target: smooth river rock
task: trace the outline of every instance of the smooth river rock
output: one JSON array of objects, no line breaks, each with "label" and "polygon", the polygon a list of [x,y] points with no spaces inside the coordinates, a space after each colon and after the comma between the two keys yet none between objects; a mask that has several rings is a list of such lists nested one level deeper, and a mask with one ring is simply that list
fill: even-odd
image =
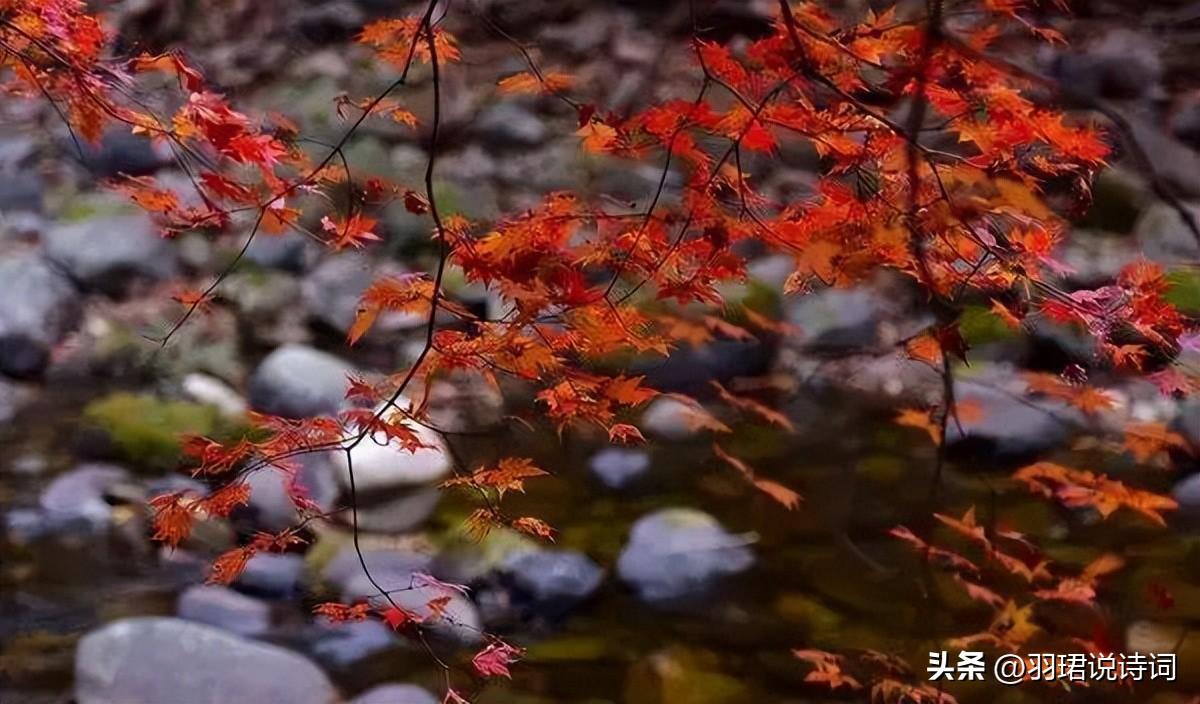
[{"label": "smooth river rock", "polygon": [[325,674],[308,659],[279,647],[247,640],[214,627],[172,618],[148,617],[116,621],[86,635],[78,645],[75,666],[75,697],[79,704],[208,704],[232,702],[285,702],[289,704],[334,704],[339,696]]}]

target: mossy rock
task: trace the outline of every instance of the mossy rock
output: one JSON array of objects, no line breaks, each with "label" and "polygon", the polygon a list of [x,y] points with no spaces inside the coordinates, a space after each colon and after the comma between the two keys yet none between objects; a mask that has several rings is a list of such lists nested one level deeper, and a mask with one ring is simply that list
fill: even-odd
[{"label": "mossy rock", "polygon": [[1200,316],[1200,268],[1181,268],[1169,272],[1166,277],[1169,285],[1165,298],[1180,310],[1190,315]]},{"label": "mossy rock", "polygon": [[812,642],[824,642],[835,636],[843,628],[843,620],[840,614],[817,600],[801,593],[787,593],[779,596],[774,603],[774,612],[786,621],[801,626],[805,631],[808,640]]},{"label": "mossy rock", "polygon": [[566,635],[535,643],[528,648],[524,660],[531,663],[570,663],[603,661],[619,658],[621,653],[615,649],[609,639],[603,636]]},{"label": "mossy rock", "polygon": [[960,333],[971,347],[975,347],[990,343],[1009,341],[1017,337],[1016,333],[995,313],[983,305],[968,305],[964,309],[960,319],[959,326]]},{"label": "mossy rock", "polygon": [[709,652],[678,647],[671,647],[648,656],[631,667],[625,686],[625,703],[630,704],[748,704],[755,700],[742,681],[720,671],[717,656]]},{"label": "mossy rock", "polygon": [[176,468],[181,460],[181,440],[188,435],[201,435],[214,438],[233,437],[238,429],[223,419],[218,409],[209,406],[188,402],[164,400],[154,396],[121,392],[110,395],[87,404],[83,413],[84,421],[104,432],[118,455],[135,468],[154,471],[164,471]]}]

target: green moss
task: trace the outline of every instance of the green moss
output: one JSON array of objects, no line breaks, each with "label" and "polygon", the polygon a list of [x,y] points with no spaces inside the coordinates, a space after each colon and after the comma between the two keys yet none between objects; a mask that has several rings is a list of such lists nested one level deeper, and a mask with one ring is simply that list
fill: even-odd
[{"label": "green moss", "polygon": [[868,457],[859,462],[857,466],[858,475],[870,481],[882,484],[894,484],[902,480],[906,475],[907,466],[902,458],[890,454],[876,454]]},{"label": "green moss", "polygon": [[979,305],[970,305],[965,307],[961,317],[959,327],[962,335],[971,346],[977,346],[983,344],[1008,340],[1014,338],[1015,334],[1002,319],[985,306]]},{"label": "green moss", "polygon": [[807,639],[816,642],[825,642],[838,633],[843,626],[843,619],[837,612],[818,601],[806,595],[797,593],[782,594],[775,602],[775,612],[787,622],[797,624],[804,628]]},{"label": "green moss", "polygon": [[1183,312],[1195,315],[1200,314],[1200,268],[1182,268],[1169,272],[1166,277],[1169,284],[1169,288],[1166,294],[1165,298]]},{"label": "green moss", "polygon": [[562,636],[533,644],[530,646],[525,657],[526,661],[533,663],[588,662],[604,660],[616,656],[607,638],[603,636]]},{"label": "green moss", "polygon": [[139,211],[130,203],[122,199],[114,198],[110,196],[86,195],[72,196],[64,202],[59,218],[65,222],[77,222],[97,218],[131,214]]},{"label": "green moss", "polygon": [[717,670],[717,657],[711,653],[679,647],[673,647],[651,655],[633,666],[626,683],[625,700],[628,704],[730,704],[754,701],[745,684],[734,678]]},{"label": "green moss", "polygon": [[89,404],[84,409],[84,420],[106,432],[122,458],[139,468],[154,470],[168,470],[178,465],[181,456],[180,444],[182,436],[194,434],[216,437],[231,436],[235,429],[223,421],[218,410],[211,407],[187,402],[163,400],[153,396],[117,392]]}]

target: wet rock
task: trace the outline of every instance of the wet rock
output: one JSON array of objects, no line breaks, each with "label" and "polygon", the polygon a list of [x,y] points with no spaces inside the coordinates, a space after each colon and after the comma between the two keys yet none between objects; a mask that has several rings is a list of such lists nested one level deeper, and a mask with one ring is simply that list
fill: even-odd
[{"label": "wet rock", "polygon": [[614,447],[608,447],[595,454],[589,461],[591,472],[604,486],[616,490],[625,489],[635,484],[646,475],[650,467],[651,461],[649,454],[642,450]]},{"label": "wet rock", "polygon": [[247,408],[247,403],[235,390],[223,381],[215,377],[201,373],[189,373],[182,381],[182,390],[193,401],[216,408],[225,416],[231,418],[239,418],[245,415]]},{"label": "wet rock", "polygon": [[359,492],[375,492],[429,484],[445,477],[452,470],[452,461],[441,437],[438,433],[423,425],[415,425],[411,428],[425,447],[412,452],[404,448],[398,440],[388,440],[382,434],[359,443],[348,453],[337,453],[331,457],[338,470],[338,481],[344,489],[349,490],[353,479],[355,490]]},{"label": "wet rock", "polygon": [[[302,281],[302,298],[310,320],[343,335],[349,331],[354,322],[363,292],[377,279],[386,275],[403,275],[400,270],[377,266],[365,256],[355,253],[348,253],[328,257],[318,264]],[[426,315],[393,312],[382,314],[364,339],[368,341],[391,332],[418,327],[426,323]]]},{"label": "wet rock", "polygon": [[1053,69],[1054,74],[1071,93],[1088,99],[1103,98],[1131,99],[1145,96],[1152,97],[1161,90],[1163,70],[1160,54],[1162,47],[1155,38],[1142,33],[1126,29],[1114,29],[1092,40],[1075,52],[1060,56]]},{"label": "wet rock", "polygon": [[[432,636],[451,645],[463,647],[475,646],[482,641],[483,625],[478,610],[472,601],[456,590],[430,585],[393,592],[390,597],[399,607],[421,619],[429,621],[427,627]],[[440,609],[441,617],[437,619],[429,605],[433,600],[448,598],[448,602]],[[369,597],[370,603],[379,608],[385,608],[389,603],[380,596]]]},{"label": "wet rock", "polygon": [[423,524],[433,514],[442,495],[441,491],[436,487],[420,487],[381,500],[368,502],[360,501],[358,508],[358,525],[361,530],[372,533],[391,534],[399,534],[411,531]]},{"label": "wet rock", "polygon": [[500,182],[513,188],[524,189],[540,195],[554,191],[580,188],[586,171],[585,163],[577,143],[573,140],[559,140],[536,150],[523,151],[499,160],[497,168]]},{"label": "wet rock", "polygon": [[508,562],[522,555],[539,551],[542,547],[528,536],[507,528],[498,527],[479,540],[462,532],[438,553],[431,566],[431,573],[438,578],[449,583],[472,585],[488,579],[503,569]]},{"label": "wet rock", "polygon": [[249,402],[252,408],[265,413],[291,418],[304,418],[335,413],[344,406],[349,374],[354,372],[353,367],[339,358],[304,345],[290,344],[278,348],[266,357],[251,376],[248,387]]},{"label": "wet rock", "polygon": [[261,636],[270,630],[271,625],[270,608],[268,604],[225,587],[216,585],[198,585],[189,588],[180,595],[177,605],[177,615],[183,619],[211,625],[242,636],[251,637]]},{"label": "wet rock", "polygon": [[80,641],[75,660],[75,697],[79,704],[210,704],[214,702],[288,702],[292,704],[333,704],[339,697],[329,680],[310,660],[281,648],[247,640],[212,627],[173,618],[135,618],[114,622],[88,634]]},{"label": "wet rock", "polygon": [[834,391],[851,395],[861,404],[872,407],[894,408],[900,405],[919,406],[934,403],[941,397],[942,383],[940,375],[928,364],[909,358],[906,354],[865,355],[850,355],[835,358],[799,353],[794,350],[783,350],[778,361],[778,368],[794,378],[802,380],[816,392]]},{"label": "wet rock", "polygon": [[[103,135],[99,145],[92,145],[81,141],[85,166],[96,178],[109,178],[121,175],[138,176],[150,174],[168,163],[169,159],[159,155],[148,138],[133,134],[129,129],[113,129]],[[74,154],[74,146],[69,147]]]},{"label": "wet rock", "polygon": [[[1159,202],[1148,207],[1137,222],[1134,232],[1143,253],[1148,258],[1163,264],[1174,264],[1192,262],[1200,259],[1200,243],[1174,208],[1166,203]],[[1200,223],[1200,205],[1186,204],[1187,209]]]},{"label": "wet rock", "polygon": [[21,254],[0,259],[0,373],[21,377],[37,374],[47,365],[51,350],[75,323],[79,316],[79,297],[70,280],[46,261],[32,254]]},{"label": "wet rock", "polygon": [[675,348],[665,360],[656,358],[647,365],[634,365],[633,373],[646,375],[646,385],[660,390],[693,394],[712,389],[710,383],[714,380],[724,383],[736,378],[759,376],[767,371],[773,355],[772,347],[757,340],[751,341],[721,339],[699,345],[683,345]]},{"label": "wet rock", "polygon": [[15,418],[21,407],[25,405],[29,395],[22,387],[0,378],[0,427],[8,423]]},{"label": "wet rock", "polygon": [[515,555],[505,564],[505,574],[519,600],[527,600],[541,613],[557,614],[565,612],[592,596],[598,589],[603,580],[603,570],[585,555],[570,550],[541,550]]},{"label": "wet rock", "polygon": [[333,670],[347,670],[379,654],[384,653],[398,647],[402,643],[397,635],[387,626],[376,620],[330,624],[326,623],[319,626],[318,634],[307,647],[313,657],[324,666]]},{"label": "wet rock", "polygon": [[1200,457],[1200,399],[1194,399],[1183,405],[1174,423],[1174,430],[1182,435],[1187,441],[1191,447],[1195,457]]},{"label": "wet rock", "polygon": [[[0,162],[0,213],[7,215],[18,212],[42,213],[44,205],[44,181],[40,175],[33,171],[14,169]],[[4,147],[0,145],[0,151]]]},{"label": "wet rock", "polygon": [[673,508],[658,511],[643,517],[634,524],[629,540],[620,555],[617,564],[618,575],[644,600],[650,602],[664,602],[702,595],[713,588],[722,578],[748,570],[754,562],[754,557],[747,545],[747,538],[729,533],[711,516],[695,509]]},{"label": "wet rock", "polygon": [[641,427],[650,433],[661,438],[672,441],[681,441],[695,436],[704,431],[701,422],[705,414],[702,408],[674,396],[660,396],[651,402],[643,414]]},{"label": "wet rock", "polygon": [[[430,555],[410,550],[377,548],[362,550],[362,558],[375,581],[386,589],[407,588],[413,584],[413,574],[429,572],[432,559]],[[363,598],[377,595],[378,591],[368,578],[353,545],[345,545],[322,570],[322,580],[338,589],[347,603]]]},{"label": "wet rock", "polygon": [[166,400],[152,395],[118,392],[91,402],[84,408],[83,417],[98,446],[92,451],[104,456],[117,456],[139,471],[167,471],[177,467],[181,456],[180,436],[197,435],[212,437],[224,430],[222,418],[217,410],[208,406],[181,401]]},{"label": "wet rock", "polygon": [[46,513],[49,520],[56,523],[63,523],[78,520],[97,528],[107,525],[112,515],[112,505],[106,501],[106,493],[117,485],[130,480],[129,471],[115,465],[99,464],[85,464],[68,471],[55,478],[39,496],[39,505]]},{"label": "wet rock", "polygon": [[291,231],[277,235],[258,233],[247,249],[244,256],[246,260],[266,269],[275,269],[300,274],[307,270],[315,260],[316,252],[310,241],[300,234]]},{"label": "wet rock", "polygon": [[1083,418],[1078,411],[1064,403],[1046,399],[1025,397],[1024,383],[1019,380],[958,381],[955,386],[955,397],[958,404],[968,404],[977,410],[948,425],[946,443],[952,450],[1004,463],[1025,461],[1063,445],[1071,439],[1083,424]]},{"label": "wet rock", "polygon": [[298,589],[304,569],[304,560],[302,556],[294,554],[256,553],[247,563],[235,582],[233,586],[246,593],[267,598],[287,599],[293,597]]},{"label": "wet rock", "polygon": [[1097,288],[1113,283],[1122,269],[1139,258],[1141,254],[1136,244],[1128,238],[1104,236],[1077,229],[1058,252],[1058,260],[1072,270],[1063,277],[1072,289],[1085,288]]},{"label": "wet rock", "polygon": [[377,686],[350,700],[349,704],[439,704],[439,700],[426,690],[416,685],[404,684],[386,684]]},{"label": "wet rock", "polygon": [[1155,170],[1157,177],[1182,198],[1194,200],[1200,199],[1200,183],[1195,176],[1200,170],[1200,154],[1162,129],[1158,120],[1138,114],[1127,113],[1126,117],[1135,140],[1139,143]]},{"label": "wet rock", "polygon": [[330,460],[331,455],[326,453],[307,453],[292,459],[296,467],[294,476],[273,467],[264,467],[248,474],[246,480],[251,490],[249,504],[246,512],[260,530],[279,531],[291,526],[298,520],[297,510],[290,493],[297,490],[324,510],[333,509],[339,492]]},{"label": "wet rock", "polygon": [[472,128],[476,136],[484,142],[485,146],[494,149],[525,148],[539,145],[547,139],[549,130],[545,123],[535,114],[521,104],[513,101],[492,103],[478,115]]},{"label": "wet rock", "polygon": [[1174,518],[1181,523],[1190,526],[1200,526],[1200,474],[1194,474],[1178,482],[1172,490],[1172,495],[1179,506]]},{"label": "wet rock", "polygon": [[869,291],[858,289],[840,289],[830,288],[787,299],[785,303],[785,316],[788,323],[799,328],[794,341],[804,347],[825,351],[874,348],[881,343],[881,326],[884,320],[883,305],[880,299]]},{"label": "wet rock", "polygon": [[127,291],[133,280],[159,281],[172,278],[178,270],[175,250],[169,241],[161,237],[155,224],[144,214],[104,217],[94,217],[88,220],[51,229],[43,237],[45,256],[60,267],[75,281],[83,287],[112,295],[121,295]]}]

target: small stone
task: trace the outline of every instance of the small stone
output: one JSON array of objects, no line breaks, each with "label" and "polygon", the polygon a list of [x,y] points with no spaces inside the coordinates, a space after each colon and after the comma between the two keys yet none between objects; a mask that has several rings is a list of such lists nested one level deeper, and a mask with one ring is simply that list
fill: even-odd
[{"label": "small stone", "polygon": [[584,554],[568,550],[542,550],[515,555],[505,566],[505,571],[518,596],[528,599],[536,606],[551,612],[564,612],[590,597],[596,592],[603,580],[603,570]]},{"label": "small stone", "polygon": [[304,560],[302,556],[295,554],[264,553],[260,552],[251,557],[233,585],[240,590],[250,594],[267,598],[287,599],[294,596],[299,586],[304,569]]},{"label": "small stone", "polygon": [[332,624],[324,623],[319,626],[319,633],[311,643],[309,649],[315,659],[327,667],[336,670],[347,670],[377,654],[389,651],[400,646],[401,642],[397,635],[387,626],[376,620],[361,621]]},{"label": "small stone", "polygon": [[474,133],[489,147],[497,149],[512,148],[525,148],[538,145],[545,141],[549,135],[549,129],[541,119],[521,104],[511,101],[495,103],[484,109],[477,117],[473,125]]},{"label": "small stone", "polygon": [[387,498],[381,501],[367,502],[360,502],[357,510],[359,529],[370,533],[393,534],[402,534],[416,529],[432,516],[442,496],[442,491],[436,487],[419,487]]},{"label": "small stone", "polygon": [[[1134,233],[1141,251],[1147,258],[1166,265],[1194,262],[1200,258],[1200,243],[1173,206],[1162,202],[1151,204],[1142,214],[1135,226]],[[1183,205],[1193,218],[1200,222],[1200,204],[1188,203]]]},{"label": "small stone", "polygon": [[397,549],[363,549],[361,558],[352,545],[345,545],[324,568],[321,576],[323,581],[337,588],[346,600],[351,601],[375,595],[379,592],[364,573],[362,562],[366,564],[372,578],[386,589],[404,588],[413,584],[413,574],[429,571],[432,557],[420,552]]},{"label": "small stone", "polygon": [[177,614],[180,618],[215,626],[239,635],[249,637],[261,636],[269,631],[271,626],[270,609],[268,604],[225,587],[216,585],[199,585],[188,588],[180,595],[177,606]]},{"label": "small stone", "polygon": [[0,258],[0,373],[21,377],[31,376],[40,372],[49,363],[50,351],[75,324],[79,317],[79,296],[71,281],[57,268],[44,259],[31,253]]},{"label": "small stone", "polygon": [[53,521],[82,520],[96,528],[102,527],[110,521],[113,507],[105,499],[106,492],[113,487],[129,480],[131,475],[123,468],[114,465],[100,464],[86,464],[75,468],[55,478],[40,495],[39,504]]},{"label": "small stone", "polygon": [[[424,446],[414,452],[408,450],[397,440],[388,440],[380,434],[358,443],[348,453],[338,452],[331,457],[339,470],[338,478],[342,488],[349,490],[353,479],[354,489],[358,492],[375,492],[429,484],[444,478],[452,470],[452,461],[439,433],[423,425],[409,425]],[[407,401],[400,401],[401,407],[407,406]]]},{"label": "small stone", "polygon": [[955,383],[955,399],[958,404],[969,404],[979,411],[948,424],[946,445],[954,450],[1001,462],[1016,462],[1027,461],[1067,443],[1084,423],[1080,412],[1064,403],[1042,398],[1025,397],[1023,381],[998,378],[994,380],[960,381]]},{"label": "small stone", "polygon": [[349,704],[439,704],[439,700],[426,690],[416,685],[404,684],[386,684],[377,686],[350,700]]},{"label": "small stone", "polygon": [[247,403],[233,388],[218,378],[202,373],[190,373],[183,378],[182,383],[183,391],[190,399],[202,404],[215,407],[225,416],[231,418],[239,418],[245,415],[247,408]]},{"label": "small stone", "polygon": [[324,510],[332,509],[339,494],[329,453],[306,453],[292,459],[296,467],[294,476],[277,468],[269,466],[258,468],[248,474],[246,480],[251,490],[248,510],[257,526],[268,531],[278,531],[290,527],[297,521],[298,513],[291,496],[292,491],[298,489],[309,499]]},{"label": "small stone", "polygon": [[109,295],[121,295],[127,292],[132,280],[158,281],[172,278],[178,270],[175,250],[169,241],[160,236],[157,227],[147,215],[96,217],[78,223],[56,227],[46,233],[43,242],[46,257],[63,268],[71,278],[85,288],[96,290]]},{"label": "small stone", "polygon": [[830,288],[787,299],[786,318],[788,323],[798,328],[796,339],[803,347],[822,350],[868,349],[878,346],[881,341],[880,327],[883,321],[883,307],[879,298],[869,291],[861,289],[840,289]]},{"label": "small stone", "polygon": [[728,533],[713,516],[694,509],[673,508],[660,510],[639,519],[634,525],[628,542],[618,558],[617,568],[619,575],[644,600],[650,602],[664,602],[702,595],[713,588],[720,579],[748,570],[754,564],[754,557],[747,545],[747,538]]},{"label": "small stone", "polygon": [[642,450],[612,447],[599,451],[590,459],[589,464],[592,474],[610,489],[619,490],[625,489],[636,483],[645,476],[650,467],[651,462],[649,454]]},{"label": "small stone", "polygon": [[248,387],[250,405],[254,409],[268,414],[292,418],[304,418],[337,413],[343,406],[349,385],[348,378],[355,370],[351,365],[334,356],[303,345],[289,344],[278,348],[266,357],[252,375]]},{"label": "small stone", "polygon": [[699,421],[703,418],[704,411],[697,406],[673,396],[660,396],[650,403],[642,416],[642,427],[652,434],[666,440],[679,441],[693,437],[704,431]]}]

